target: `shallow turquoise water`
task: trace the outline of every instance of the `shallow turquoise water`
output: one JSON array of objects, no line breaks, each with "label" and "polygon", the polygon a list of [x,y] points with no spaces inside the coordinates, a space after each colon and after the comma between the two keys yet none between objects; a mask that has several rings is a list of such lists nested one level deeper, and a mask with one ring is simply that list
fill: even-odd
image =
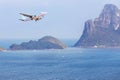
[{"label": "shallow turquoise water", "polygon": [[111,49],[113,48],[107,49],[92,49],[86,48],[88,49],[76,48],[68,48],[70,49],[58,50],[45,50],[35,51],[37,50],[29,51],[10,51],[0,52],[0,80],[120,80],[120,49]]}]

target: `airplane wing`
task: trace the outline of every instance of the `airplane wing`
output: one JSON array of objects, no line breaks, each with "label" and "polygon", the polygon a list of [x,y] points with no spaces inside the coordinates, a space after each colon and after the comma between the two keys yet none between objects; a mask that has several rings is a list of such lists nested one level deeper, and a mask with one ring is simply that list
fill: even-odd
[{"label": "airplane wing", "polygon": [[33,15],[23,14],[25,13],[20,13],[21,15],[32,18]]},{"label": "airplane wing", "polygon": [[29,18],[25,18],[27,19],[20,19],[18,20],[25,21],[31,21],[31,19]]}]

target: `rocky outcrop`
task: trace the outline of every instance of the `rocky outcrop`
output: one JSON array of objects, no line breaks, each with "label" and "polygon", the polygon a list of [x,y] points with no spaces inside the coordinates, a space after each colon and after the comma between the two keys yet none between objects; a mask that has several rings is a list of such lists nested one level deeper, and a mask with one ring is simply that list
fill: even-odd
[{"label": "rocky outcrop", "polygon": [[89,20],[85,22],[85,25],[83,33],[81,37],[75,45],[75,47],[120,47],[120,11],[115,5],[111,4],[106,4],[104,7],[103,11],[102,12],[99,16],[99,17],[93,20]]},{"label": "rocky outcrop", "polygon": [[63,49],[67,47],[66,45],[61,42],[57,39],[53,37],[49,36],[46,36],[42,38],[37,41],[32,41],[32,40],[28,42],[24,42],[19,45],[18,44],[14,44],[10,46],[10,49],[13,50],[35,50],[48,49]]}]

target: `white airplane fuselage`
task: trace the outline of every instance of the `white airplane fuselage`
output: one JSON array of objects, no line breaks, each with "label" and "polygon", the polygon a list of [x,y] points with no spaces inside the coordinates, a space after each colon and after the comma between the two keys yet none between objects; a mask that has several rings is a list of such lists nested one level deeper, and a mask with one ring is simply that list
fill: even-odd
[{"label": "white airplane fuselage", "polygon": [[33,20],[37,21],[41,19],[42,19],[42,18],[38,16],[34,16],[30,19]]},{"label": "white airplane fuselage", "polygon": [[37,21],[42,19],[47,13],[48,12],[41,12],[40,14],[36,16],[37,15],[30,15],[22,13],[19,14],[26,17],[28,18],[19,19],[19,20],[24,21],[28,21],[33,20]]}]

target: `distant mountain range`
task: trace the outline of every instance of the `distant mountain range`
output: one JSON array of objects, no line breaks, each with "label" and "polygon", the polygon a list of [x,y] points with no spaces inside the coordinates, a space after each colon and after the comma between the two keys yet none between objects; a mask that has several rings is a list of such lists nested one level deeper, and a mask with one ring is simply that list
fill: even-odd
[{"label": "distant mountain range", "polygon": [[120,9],[118,9],[115,5],[111,4],[106,4],[104,7],[103,11],[101,13],[98,18],[96,18],[93,20],[87,20],[85,23],[84,30],[82,35],[78,41],[74,46],[77,47],[106,47],[104,48],[109,47],[120,47]]}]

